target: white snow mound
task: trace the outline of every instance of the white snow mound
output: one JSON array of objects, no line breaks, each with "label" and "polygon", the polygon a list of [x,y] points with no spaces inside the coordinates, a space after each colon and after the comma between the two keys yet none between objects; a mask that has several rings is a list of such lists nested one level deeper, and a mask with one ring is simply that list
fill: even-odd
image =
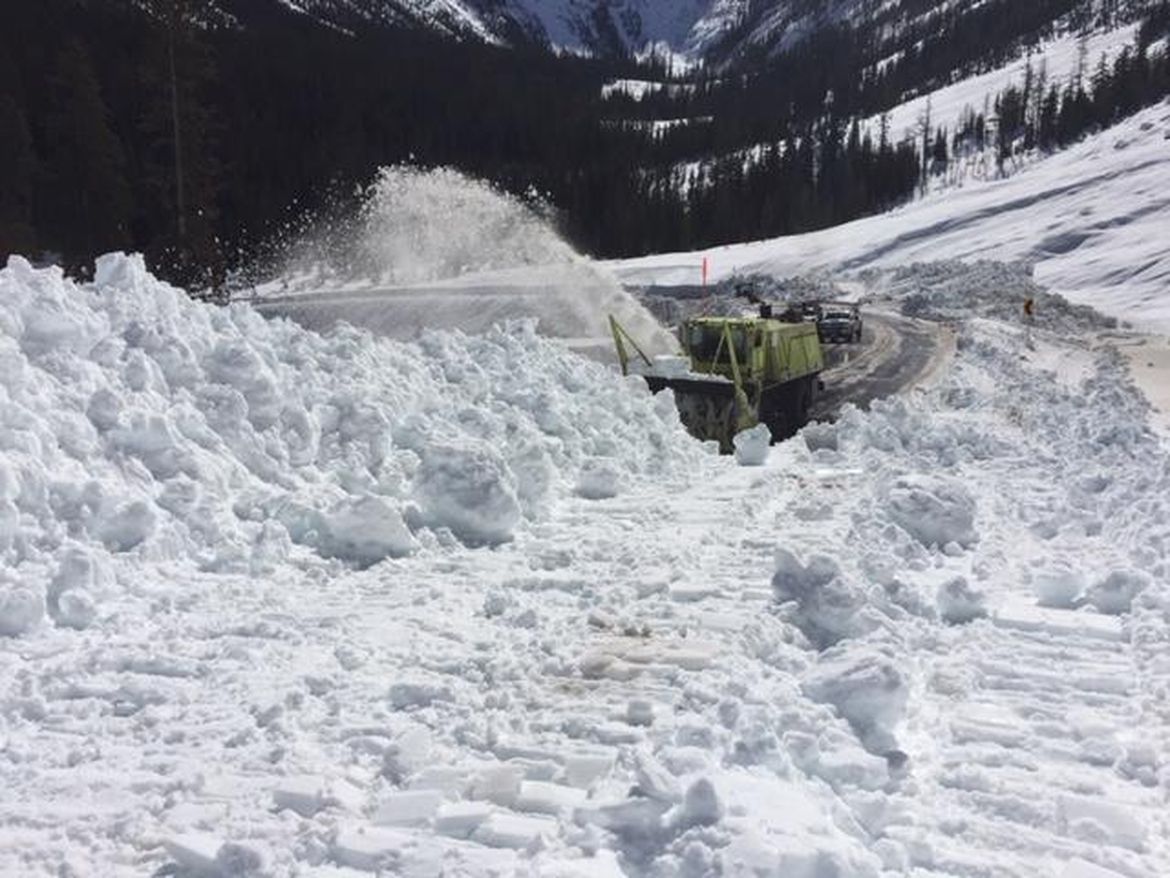
[{"label": "white snow mound", "polygon": [[114,253],[99,259],[92,284],[75,283],[56,269],[36,270],[23,258],[11,257],[0,273],[0,553],[13,581],[0,587],[0,632],[26,634],[47,615],[62,626],[85,628],[98,616],[112,558],[188,563],[210,572],[262,573],[284,563],[310,564],[333,558],[360,567],[416,552],[424,529],[448,531],[470,545],[505,542],[575,485],[587,462],[605,458],[625,480],[681,473],[701,453],[676,420],[644,389],[537,336],[532,323],[508,323],[476,338],[456,333],[425,333],[416,344],[388,342],[345,326],[321,336],[283,320],[266,320],[244,304],[221,308],[200,304],[149,274],[141,257]]}]

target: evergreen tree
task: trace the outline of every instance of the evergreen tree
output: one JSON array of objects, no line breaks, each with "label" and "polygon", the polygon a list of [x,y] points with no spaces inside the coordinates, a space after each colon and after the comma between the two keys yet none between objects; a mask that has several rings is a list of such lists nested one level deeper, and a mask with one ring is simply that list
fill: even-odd
[{"label": "evergreen tree", "polygon": [[44,212],[38,219],[44,227],[54,232],[41,243],[62,249],[68,263],[74,267],[82,266],[97,253],[127,246],[131,197],[125,174],[125,159],[122,145],[110,126],[108,112],[87,51],[78,41],[68,41],[58,54],[51,85],[55,103],[45,119],[45,176],[49,184],[50,196],[44,201]]},{"label": "evergreen tree", "polygon": [[0,264],[6,254],[15,253],[32,255],[37,243],[33,220],[34,181],[37,174],[37,165],[31,136],[24,111],[13,95],[0,93],[0,131],[5,133],[0,139]]}]

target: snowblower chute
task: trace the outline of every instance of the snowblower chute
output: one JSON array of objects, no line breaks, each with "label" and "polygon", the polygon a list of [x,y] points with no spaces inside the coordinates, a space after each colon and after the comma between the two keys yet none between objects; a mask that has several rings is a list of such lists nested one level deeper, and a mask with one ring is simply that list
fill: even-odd
[{"label": "snowblower chute", "polygon": [[[808,323],[786,323],[766,315],[757,317],[697,317],[686,320],[678,329],[683,356],[649,359],[623,327],[611,316],[610,324],[623,374],[641,374],[653,393],[670,387],[674,393],[681,421],[696,438],[718,441],[722,453],[731,453],[734,434],[762,422],[767,425],[776,441],[791,435],[808,421],[809,411],[821,386],[819,376],[825,365],[815,325]],[[633,363],[627,344],[637,353],[642,363]]]}]

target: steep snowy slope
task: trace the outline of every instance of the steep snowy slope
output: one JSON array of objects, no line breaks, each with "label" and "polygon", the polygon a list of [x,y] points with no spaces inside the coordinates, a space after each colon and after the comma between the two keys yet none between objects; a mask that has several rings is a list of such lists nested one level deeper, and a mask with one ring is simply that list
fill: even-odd
[{"label": "steep snowy slope", "polygon": [[660,255],[617,263],[610,266],[625,282],[642,285],[698,282],[701,257],[708,256],[713,278],[723,278],[737,272],[763,271],[780,277],[811,272],[857,273],[910,262],[947,259],[1021,261],[1033,266],[1037,280],[1078,303],[1087,304],[1120,318],[1170,332],[1170,201],[1165,184],[1170,177],[1170,104],[1164,103],[1002,180],[971,181],[961,187],[937,193],[893,211],[816,233],[715,249],[705,254]]}]

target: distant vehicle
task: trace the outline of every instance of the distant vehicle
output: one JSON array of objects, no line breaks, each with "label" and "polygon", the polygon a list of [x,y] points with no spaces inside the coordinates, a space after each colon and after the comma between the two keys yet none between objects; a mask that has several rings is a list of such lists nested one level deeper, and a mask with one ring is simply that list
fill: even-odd
[{"label": "distant vehicle", "polygon": [[820,306],[820,314],[816,322],[821,342],[846,343],[856,343],[861,341],[863,326],[858,305],[843,303],[825,303]]}]

